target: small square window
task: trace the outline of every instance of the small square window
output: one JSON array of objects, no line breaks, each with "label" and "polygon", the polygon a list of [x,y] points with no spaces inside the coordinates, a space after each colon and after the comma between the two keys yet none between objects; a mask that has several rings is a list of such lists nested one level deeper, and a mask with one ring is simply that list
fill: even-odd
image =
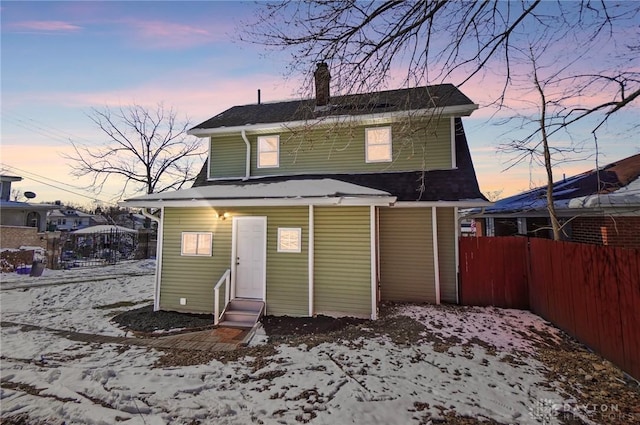
[{"label": "small square window", "polygon": [[279,135],[273,136],[262,136],[258,137],[258,151],[257,168],[275,168],[279,167]]},{"label": "small square window", "polygon": [[365,131],[366,155],[366,163],[377,162],[388,162],[392,161],[392,148],[391,127],[376,127],[374,128],[367,128]]},{"label": "small square window", "polygon": [[301,228],[278,228],[278,241],[277,252],[286,252],[301,253]]},{"label": "small square window", "polygon": [[186,256],[212,256],[212,242],[213,234],[209,232],[182,232],[181,255]]}]

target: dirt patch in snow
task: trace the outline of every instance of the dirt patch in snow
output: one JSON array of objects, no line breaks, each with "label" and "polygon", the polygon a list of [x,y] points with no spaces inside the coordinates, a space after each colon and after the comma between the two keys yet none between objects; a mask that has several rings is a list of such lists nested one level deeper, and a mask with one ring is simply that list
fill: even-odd
[{"label": "dirt patch in snow", "polygon": [[148,305],[143,307],[123,312],[113,317],[112,321],[116,323],[121,328],[137,334],[151,334],[155,332],[173,332],[205,329],[213,326],[213,319],[211,314],[189,314],[170,311],[153,311],[153,305]]},{"label": "dirt patch in snow", "polygon": [[[462,342],[457,336],[443,333],[438,323],[434,322],[427,326],[409,317],[395,314],[400,306],[391,304],[382,306],[380,320],[372,321],[347,317],[335,318],[320,316],[313,318],[276,317],[270,316],[262,318],[262,324],[269,341],[264,345],[244,347],[228,352],[209,352],[182,350],[166,350],[155,366],[160,367],[202,364],[215,360],[223,362],[243,360],[255,372],[264,368],[274,361],[278,346],[282,344],[309,349],[325,342],[357,348],[369,339],[380,337],[398,346],[423,346],[429,344],[434,351],[448,352],[452,355],[465,355],[465,348],[474,345],[483,347],[486,358],[496,357],[517,367],[525,364],[529,356],[544,363],[548,386],[557,388],[575,402],[562,406],[558,417],[563,424],[584,424],[583,417],[600,424],[629,424],[640,418],[640,389],[637,382],[624,375],[618,368],[562,332],[552,334],[530,327],[528,338],[535,338],[535,353],[529,354],[515,351],[508,353],[478,338]],[[168,312],[154,312],[149,306],[118,315],[114,319],[120,326],[138,332],[198,328],[211,325],[211,315],[190,315]],[[423,417],[423,423],[462,424],[499,424],[497,422],[465,417],[443,408],[441,418]],[[461,322],[473,310],[465,307],[443,306],[435,308],[460,316]],[[462,347],[462,354],[450,350],[453,346]],[[419,416],[424,407],[418,405],[415,412]],[[427,361],[417,356],[412,362]]]}]

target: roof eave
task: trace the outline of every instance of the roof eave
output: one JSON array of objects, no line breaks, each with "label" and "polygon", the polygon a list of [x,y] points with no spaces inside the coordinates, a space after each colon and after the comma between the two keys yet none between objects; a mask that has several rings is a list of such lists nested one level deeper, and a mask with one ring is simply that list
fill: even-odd
[{"label": "roof eave", "polygon": [[453,201],[449,200],[420,201],[399,201],[395,203],[394,207],[410,208],[427,207],[456,207],[461,208],[484,207],[489,207],[495,204],[491,202],[480,199],[462,199]]},{"label": "roof eave", "polygon": [[356,115],[341,115],[331,116],[306,120],[283,122],[248,124],[239,126],[208,128],[193,128],[188,131],[187,134],[198,137],[205,137],[217,134],[235,133],[242,130],[249,131],[258,131],[287,129],[315,125],[333,125],[337,123],[341,123],[349,120],[363,124],[378,124],[394,120],[400,117],[422,115],[445,116],[452,116],[459,117],[471,115],[475,110],[479,108],[479,104],[465,104],[460,105],[413,110],[372,114]]},{"label": "roof eave", "polygon": [[252,207],[275,206],[323,205],[346,206],[385,206],[394,204],[397,198],[393,196],[373,196],[369,197],[361,196],[333,196],[331,197],[311,197],[277,198],[213,199],[171,199],[141,200],[132,199],[119,202],[119,205],[128,207],[145,208],[178,207],[178,208],[197,207]]}]

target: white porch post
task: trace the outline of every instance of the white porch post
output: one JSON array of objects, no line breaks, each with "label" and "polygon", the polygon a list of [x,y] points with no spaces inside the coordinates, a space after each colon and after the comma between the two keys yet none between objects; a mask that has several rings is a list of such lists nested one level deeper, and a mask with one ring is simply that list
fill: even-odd
[{"label": "white porch post", "polygon": [[433,246],[434,272],[435,290],[436,304],[440,305],[440,287],[439,264],[438,248],[437,225],[437,220],[436,207],[432,207],[432,230]]},{"label": "white porch post", "polygon": [[371,265],[371,319],[373,320],[377,319],[377,278],[378,274],[377,269],[377,240],[376,211],[376,207],[372,205],[370,208],[370,235]]},{"label": "white porch post", "polygon": [[308,313],[311,318],[314,314],[314,209],[313,205],[309,205],[308,218],[308,291]]},{"label": "white porch post", "polygon": [[459,212],[458,207],[454,207],[454,214],[455,232],[454,249],[455,255],[455,276],[456,298],[456,304],[460,304],[459,295],[459,268],[460,270],[459,261],[459,249],[460,227],[460,223],[458,219]]},{"label": "white porch post", "polygon": [[162,268],[162,254],[164,226],[165,208],[162,206],[161,211],[160,219],[157,224],[157,230],[156,261],[155,287],[154,306],[154,311],[159,311],[160,309],[161,278]]}]

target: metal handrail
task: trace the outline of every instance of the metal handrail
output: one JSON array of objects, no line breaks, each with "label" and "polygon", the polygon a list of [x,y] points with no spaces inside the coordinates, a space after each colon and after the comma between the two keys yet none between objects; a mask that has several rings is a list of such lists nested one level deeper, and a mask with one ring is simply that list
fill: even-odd
[{"label": "metal handrail", "polygon": [[218,325],[220,317],[219,306],[219,289],[223,282],[225,283],[225,307],[229,303],[230,297],[229,289],[230,287],[230,276],[231,270],[227,269],[217,283],[214,288],[214,325]]}]

